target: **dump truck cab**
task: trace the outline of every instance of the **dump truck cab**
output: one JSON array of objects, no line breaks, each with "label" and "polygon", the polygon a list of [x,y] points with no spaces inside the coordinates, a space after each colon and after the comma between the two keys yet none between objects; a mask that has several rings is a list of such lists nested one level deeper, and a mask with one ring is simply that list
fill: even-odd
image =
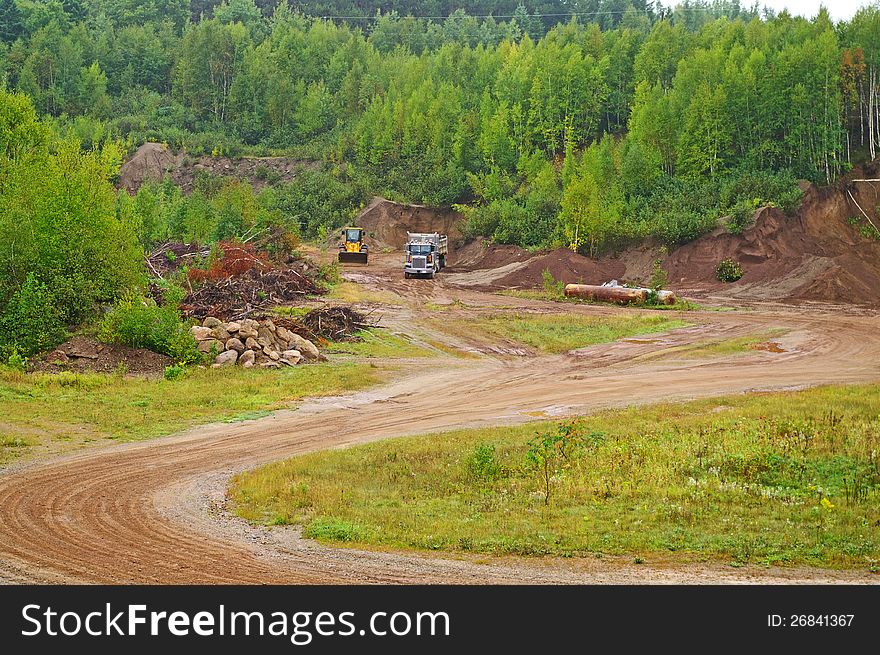
[{"label": "dump truck cab", "polygon": [[448,249],[448,236],[435,233],[408,233],[408,239],[405,245],[404,266],[405,277],[424,276],[433,278],[436,273],[444,268]]},{"label": "dump truck cab", "polygon": [[367,264],[368,260],[368,247],[364,242],[365,229],[356,227],[345,227],[342,232],[342,241],[339,245],[339,250],[338,261],[341,263],[358,263]]}]

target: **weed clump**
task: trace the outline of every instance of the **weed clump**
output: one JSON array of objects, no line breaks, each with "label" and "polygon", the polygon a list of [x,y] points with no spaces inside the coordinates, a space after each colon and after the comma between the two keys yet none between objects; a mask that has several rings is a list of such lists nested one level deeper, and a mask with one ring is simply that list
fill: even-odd
[{"label": "weed clump", "polygon": [[142,348],[171,356],[179,363],[186,364],[198,362],[201,358],[197,343],[175,306],[158,306],[152,299],[144,299],[134,295],[127,295],[105,317],[100,324],[98,334],[100,340],[109,343],[116,343],[138,348]]},{"label": "weed clump", "polygon": [[717,264],[715,271],[716,277],[719,281],[727,283],[735,282],[742,278],[744,272],[742,266],[732,258],[726,258]]}]

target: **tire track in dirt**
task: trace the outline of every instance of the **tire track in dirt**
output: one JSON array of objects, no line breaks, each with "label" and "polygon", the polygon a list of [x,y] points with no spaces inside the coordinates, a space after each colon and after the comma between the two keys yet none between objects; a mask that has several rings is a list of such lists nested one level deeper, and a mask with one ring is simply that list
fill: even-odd
[{"label": "tire track in dirt", "polygon": [[[401,435],[470,426],[523,422],[543,415],[576,414],[607,407],[758,390],[797,388],[816,384],[869,382],[880,380],[878,318],[870,316],[694,312],[686,317],[701,326],[657,336],[657,342],[622,341],[561,356],[516,359],[442,360],[444,366],[433,366],[382,388],[342,398],[320,400],[253,422],[205,426],[178,436],[84,452],[10,471],[0,477],[0,577],[14,581],[29,580],[134,583],[580,582],[702,582],[791,581],[865,580],[857,574],[805,570],[768,573],[717,571],[710,567],[661,570],[580,563],[548,567],[545,562],[504,561],[492,566],[454,559],[324,548],[297,538],[291,530],[270,536],[218,512],[226,482],[234,472],[293,455]],[[755,352],[745,356],[689,361],[663,357],[640,361],[640,355],[657,352],[713,334],[736,336],[779,326],[789,329],[790,348],[784,353]],[[571,305],[565,312],[602,313],[619,310]]]}]

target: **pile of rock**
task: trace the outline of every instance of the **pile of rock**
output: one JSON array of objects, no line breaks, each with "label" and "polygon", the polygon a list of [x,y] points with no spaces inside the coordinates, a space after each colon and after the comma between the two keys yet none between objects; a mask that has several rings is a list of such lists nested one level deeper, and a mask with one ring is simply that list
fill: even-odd
[{"label": "pile of rock", "polygon": [[312,342],[280,326],[276,326],[271,319],[256,320],[246,319],[241,321],[223,322],[213,317],[207,317],[200,326],[193,326],[191,330],[201,352],[206,354],[217,352],[213,367],[229,366],[238,364],[248,369],[256,365],[266,368],[278,368],[284,365],[294,366],[302,362],[323,360],[324,358]]}]

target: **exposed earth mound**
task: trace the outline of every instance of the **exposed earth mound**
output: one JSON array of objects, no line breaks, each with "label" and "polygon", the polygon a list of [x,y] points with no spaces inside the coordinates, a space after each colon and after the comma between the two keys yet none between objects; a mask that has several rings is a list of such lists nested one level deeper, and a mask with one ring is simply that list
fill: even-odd
[{"label": "exposed earth mound", "polygon": [[144,183],[149,180],[156,181],[161,181],[167,173],[175,169],[177,165],[177,157],[163,144],[148,142],[139,147],[133,156],[121,166],[119,177],[119,187],[133,193]]},{"label": "exposed earth mound", "polygon": [[161,375],[165,367],[173,363],[173,358],[146,350],[122,345],[101,343],[91,337],[75,336],[53,350],[36,356],[28,360],[28,370],[53,373],[66,371],[75,372],[93,372],[108,373],[120,371],[130,374],[147,375]]},{"label": "exposed earth mound", "polygon": [[[732,297],[766,300],[807,300],[876,305],[880,296],[880,240],[870,235],[872,229],[863,218],[855,224],[850,219],[861,215],[853,200],[866,211],[876,225],[876,207],[880,201],[880,183],[852,183],[853,175],[836,184],[822,189],[806,184],[803,204],[795,216],[787,216],[776,208],[763,208],[757,213],[754,224],[740,235],[734,235],[721,228],[676,250],[664,260],[673,287],[721,292]],[[725,258],[735,259],[743,266],[743,279],[727,286],[715,280],[714,267]],[[858,178],[877,177],[877,164],[855,173]]]},{"label": "exposed earth mound", "polygon": [[495,284],[512,287],[535,287],[542,286],[544,271],[549,271],[553,278],[568,283],[591,283],[597,280],[605,281],[624,277],[627,268],[620,259],[612,258],[593,259],[577,254],[566,248],[560,248],[532,258],[520,269],[497,280]]},{"label": "exposed earth mound", "polygon": [[367,230],[370,247],[381,248],[401,249],[407,240],[407,232],[437,232],[449,235],[451,256],[454,260],[454,252],[464,239],[460,228],[464,217],[452,208],[402,204],[378,197],[373,199],[354,220],[354,224]]},{"label": "exposed earth mound", "polygon": [[119,186],[134,194],[146,180],[161,181],[167,174],[186,194],[191,192],[197,175],[202,172],[217,176],[235,178],[248,181],[257,191],[271,184],[291,181],[304,169],[317,169],[319,164],[311,161],[282,157],[245,157],[239,158],[204,156],[194,157],[181,153],[175,154],[164,144],[149,142],[142,145],[120,169]]},{"label": "exposed earth mound", "polygon": [[478,237],[457,248],[450,259],[450,266],[456,269],[469,270],[492,269],[515,262],[526,262],[534,257],[534,253],[514,245],[492,243],[482,237]]}]

